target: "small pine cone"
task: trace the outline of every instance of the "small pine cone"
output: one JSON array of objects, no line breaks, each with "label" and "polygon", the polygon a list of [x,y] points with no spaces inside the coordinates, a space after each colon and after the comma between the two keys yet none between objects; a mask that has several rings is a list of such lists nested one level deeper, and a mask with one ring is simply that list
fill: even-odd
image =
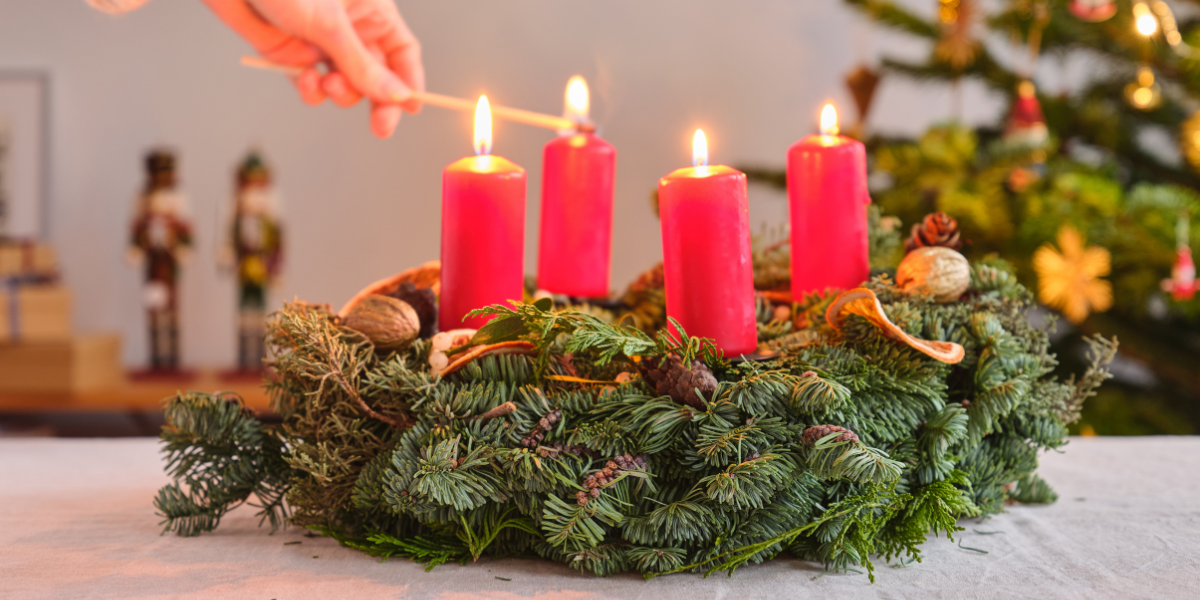
[{"label": "small pine cone", "polygon": [[599,489],[597,488],[592,488],[590,492],[590,496],[593,498],[597,498],[599,497],[601,493]]},{"label": "small pine cone", "polygon": [[646,455],[642,454],[635,457],[635,461],[639,467],[645,467],[648,459]]},{"label": "small pine cone", "polygon": [[585,480],[583,485],[588,488],[594,488],[597,484],[597,478],[594,476],[588,476]]},{"label": "small pine cone", "polygon": [[614,471],[618,469],[619,465],[615,462],[610,460],[605,463],[606,470],[610,470]]},{"label": "small pine cone", "polygon": [[849,441],[854,442],[858,442],[860,438],[853,432],[840,426],[830,425],[817,425],[806,429],[803,433],[802,438],[804,443],[808,446],[814,446],[818,441],[826,436],[836,432],[841,432],[841,435],[834,441],[841,442]]},{"label": "small pine cone", "polygon": [[589,501],[589,497],[588,493],[583,491],[579,491],[576,495],[577,499],[577,504],[581,506],[586,506]]},{"label": "small pine cone", "polygon": [[959,234],[957,221],[943,212],[936,212],[926,216],[922,223],[913,225],[911,235],[905,242],[906,251],[910,252],[920,247],[937,246],[947,247],[958,251],[963,245]]},{"label": "small pine cone", "polygon": [[644,379],[651,384],[656,394],[669,396],[675,401],[703,410],[703,403],[696,394],[698,390],[707,400],[711,398],[717,387],[717,380],[709,368],[698,360],[692,360],[690,368],[684,366],[682,360],[676,355],[670,355],[663,359],[650,359],[642,361],[639,366]]},{"label": "small pine cone", "polygon": [[605,478],[610,478],[614,475],[614,470],[606,467],[602,469],[602,473]]},{"label": "small pine cone", "polygon": [[665,285],[664,266],[660,263],[649,270],[642,273],[638,277],[627,289],[631,292],[640,292],[652,289],[662,289]]},{"label": "small pine cone", "polygon": [[555,410],[546,415],[545,420],[549,422],[550,425],[554,425],[560,420],[561,414],[559,411]]},{"label": "small pine cone", "polygon": [[551,424],[547,418],[543,418],[538,421],[538,426],[544,430],[550,428]]}]

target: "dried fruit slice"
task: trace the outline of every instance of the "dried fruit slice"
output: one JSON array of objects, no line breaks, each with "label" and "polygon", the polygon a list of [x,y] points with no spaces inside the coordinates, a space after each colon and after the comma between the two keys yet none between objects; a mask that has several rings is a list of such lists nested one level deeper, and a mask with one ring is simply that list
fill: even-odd
[{"label": "dried fruit slice", "polygon": [[840,330],[842,319],[848,314],[856,314],[865,318],[883,331],[886,336],[909,346],[943,363],[956,364],[965,357],[964,347],[956,343],[924,340],[911,336],[889,320],[878,299],[872,291],[866,288],[857,288],[841,293],[826,310],[826,321],[835,330]]},{"label": "dried fruit slice", "polygon": [[412,283],[418,288],[429,288],[436,294],[440,294],[440,260],[432,260],[414,268],[406,270],[390,277],[379,280],[367,286],[360,291],[338,311],[338,316],[344,318],[348,315],[351,309],[367,296],[376,294],[385,295],[393,293],[404,283]]},{"label": "dried fruit slice", "polygon": [[509,341],[490,345],[476,346],[456,356],[440,373],[444,377],[463,368],[472,361],[487,356],[505,354],[515,354],[536,355],[538,351],[535,344],[525,341]]}]

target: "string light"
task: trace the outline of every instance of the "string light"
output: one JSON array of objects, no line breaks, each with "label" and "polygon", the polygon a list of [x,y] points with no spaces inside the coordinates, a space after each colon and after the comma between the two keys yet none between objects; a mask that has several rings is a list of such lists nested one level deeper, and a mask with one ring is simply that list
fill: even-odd
[{"label": "string light", "polygon": [[1135,20],[1135,26],[1138,32],[1147,37],[1152,35],[1158,30],[1158,21],[1151,12],[1150,7],[1144,2],[1139,2],[1133,5],[1132,10]]}]

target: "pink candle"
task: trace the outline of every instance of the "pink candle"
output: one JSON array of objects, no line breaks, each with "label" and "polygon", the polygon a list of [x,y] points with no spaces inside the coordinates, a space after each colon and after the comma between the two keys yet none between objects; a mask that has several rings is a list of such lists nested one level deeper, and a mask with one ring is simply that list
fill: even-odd
[{"label": "pink candle", "polygon": [[791,226],[792,294],[799,301],[805,293],[819,292],[827,288],[851,289],[865,282],[869,275],[868,241],[866,208],[870,201],[868,192],[865,148],[859,141],[837,135],[836,114],[831,104],[825,106],[821,118],[821,134],[808,136],[788,149],[787,174]]},{"label": "pink candle", "polygon": [[502,157],[491,155],[491,121],[486,97],[480,97],[475,120],[475,156],[467,157],[453,163],[443,170],[443,203],[441,245],[441,285],[439,324],[442,331],[460,328],[478,328],[487,322],[484,317],[464,318],[469,311],[486,306],[523,298],[523,259],[526,177],[524,169]]},{"label": "pink candle", "polygon": [[667,314],[677,320],[689,335],[711,338],[727,357],[753,353],[757,346],[757,339],[746,176],[742,173],[727,166],[707,166],[707,150],[703,132],[698,130],[694,139],[694,167],[676,170],[659,181],[659,210],[662,230]]},{"label": "pink candle", "polygon": [[[596,135],[587,133],[561,135],[545,145],[538,271],[538,287],[554,293],[580,297],[603,297],[609,294],[613,193],[616,153],[614,147]],[[575,77],[569,83],[567,93],[567,118],[583,123],[587,121],[587,86],[581,77]]]}]

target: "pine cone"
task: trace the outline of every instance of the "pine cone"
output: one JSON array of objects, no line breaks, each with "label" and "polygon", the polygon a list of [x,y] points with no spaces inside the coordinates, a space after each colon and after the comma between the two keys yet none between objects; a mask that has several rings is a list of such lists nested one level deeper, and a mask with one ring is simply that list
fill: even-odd
[{"label": "pine cone", "polygon": [[709,368],[698,360],[693,360],[689,368],[684,366],[682,360],[676,355],[671,355],[663,359],[648,359],[641,362],[638,367],[644,379],[653,386],[656,394],[669,396],[677,402],[689,405],[700,410],[704,409],[703,403],[695,393],[697,389],[706,399],[710,399],[717,387],[717,381]]},{"label": "pine cone", "polygon": [[638,277],[629,287],[627,293],[637,293],[652,289],[660,289],[664,287],[664,268],[661,262],[658,265],[642,273]]},{"label": "pine cone", "polygon": [[836,432],[842,432],[842,434],[833,441],[838,442],[846,442],[844,441],[858,442],[859,438],[854,432],[839,426],[831,425],[818,425],[805,429],[802,435],[803,442],[810,447],[814,446],[818,441],[826,436]]},{"label": "pine cone", "polygon": [[910,252],[920,247],[937,246],[947,247],[956,250],[960,249],[963,245],[959,234],[957,221],[943,212],[937,212],[928,215],[924,218],[923,222],[912,227],[910,238],[905,241],[906,251]]}]

